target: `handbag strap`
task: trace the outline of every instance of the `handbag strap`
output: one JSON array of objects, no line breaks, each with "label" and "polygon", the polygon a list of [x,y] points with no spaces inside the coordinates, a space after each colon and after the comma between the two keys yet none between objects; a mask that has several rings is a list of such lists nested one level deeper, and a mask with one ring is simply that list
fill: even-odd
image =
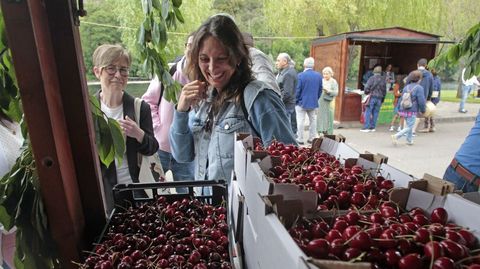
[{"label": "handbag strap", "polygon": [[[140,98],[136,97],[134,101],[134,105],[135,121],[140,128],[140,114],[141,104],[142,100]],[[138,158],[137,156],[138,161],[137,162],[139,167],[141,167],[143,157],[142,154],[138,153],[137,154]]]}]

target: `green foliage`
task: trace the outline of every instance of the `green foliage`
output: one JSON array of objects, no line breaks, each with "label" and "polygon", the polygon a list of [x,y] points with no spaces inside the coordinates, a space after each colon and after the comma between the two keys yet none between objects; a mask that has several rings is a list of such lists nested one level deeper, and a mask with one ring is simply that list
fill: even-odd
[{"label": "green foliage", "polygon": [[42,269],[45,268],[60,268],[60,264],[57,256],[57,251],[49,232],[47,218],[40,193],[35,163],[32,152],[27,140],[26,145],[17,161],[10,172],[3,176],[0,180],[0,221],[4,226],[6,230],[16,227],[16,248],[14,260],[16,268]]},{"label": "green foliage", "polygon": [[[121,36],[122,32],[119,28],[103,26],[101,25],[119,25],[118,18],[115,13],[111,12],[114,6],[119,5],[108,1],[89,1],[85,3],[85,10],[87,10],[87,16],[82,18],[81,19],[81,23],[79,27],[86,73],[88,79],[94,79],[92,57],[94,51],[99,45],[108,43],[111,44],[116,44],[121,43]],[[131,68],[133,74],[135,74],[136,70],[135,66]]]},{"label": "green foliage", "polygon": [[460,59],[464,58],[466,71],[465,72],[465,77],[468,78],[474,75],[480,75],[480,23],[478,23],[468,30],[463,40],[457,44],[453,45],[446,51],[438,56],[428,64],[432,67],[438,68],[444,66],[448,64],[457,64]]}]

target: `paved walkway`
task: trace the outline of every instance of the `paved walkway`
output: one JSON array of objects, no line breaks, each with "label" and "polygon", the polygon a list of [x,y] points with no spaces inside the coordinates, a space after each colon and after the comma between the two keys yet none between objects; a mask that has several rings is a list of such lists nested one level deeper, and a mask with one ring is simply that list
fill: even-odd
[{"label": "paved walkway", "polygon": [[[472,104],[468,103],[464,105],[467,110],[467,113],[462,113],[458,112],[459,107],[459,103],[455,102],[441,102],[437,105],[435,117],[437,123],[444,122],[457,122],[474,121],[479,112],[480,108],[480,104]],[[359,122],[340,122],[342,123],[335,122],[335,129],[348,128],[361,128],[362,124],[358,121]]]},{"label": "paved walkway", "polygon": [[[438,177],[442,177],[445,170],[472,127],[476,117],[480,109],[480,104],[466,104],[467,113],[459,113],[458,108],[459,104],[451,102],[442,102],[437,106],[436,117],[436,132],[432,133],[419,133],[414,139],[414,146],[409,146],[405,144],[405,139],[402,138],[397,146],[392,145],[390,136],[394,133],[389,131],[389,125],[377,126],[375,133],[364,133],[359,131],[362,126],[359,122],[348,122],[340,124],[337,123],[333,134],[340,134],[346,137],[346,143],[359,152],[363,152],[368,151],[374,153],[379,153],[383,154],[389,158],[389,164],[418,178],[422,177],[425,172]],[[305,137],[308,137],[308,125],[305,132]]]}]

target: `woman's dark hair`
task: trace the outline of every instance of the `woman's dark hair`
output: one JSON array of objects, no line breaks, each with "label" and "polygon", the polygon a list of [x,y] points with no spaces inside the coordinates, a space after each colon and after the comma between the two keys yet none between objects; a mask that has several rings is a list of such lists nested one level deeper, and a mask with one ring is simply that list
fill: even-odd
[{"label": "woman's dark hair", "polygon": [[242,94],[246,85],[254,79],[251,69],[251,62],[248,49],[244,43],[242,34],[236,24],[230,17],[223,15],[216,15],[211,17],[200,26],[195,33],[193,40],[192,49],[190,53],[190,61],[188,62],[187,71],[191,80],[197,80],[206,81],[199,67],[198,60],[200,48],[205,39],[209,37],[213,37],[219,40],[228,52],[229,64],[233,67],[235,67],[235,71],[225,89],[222,89],[221,97],[222,101],[233,97],[236,99]]}]

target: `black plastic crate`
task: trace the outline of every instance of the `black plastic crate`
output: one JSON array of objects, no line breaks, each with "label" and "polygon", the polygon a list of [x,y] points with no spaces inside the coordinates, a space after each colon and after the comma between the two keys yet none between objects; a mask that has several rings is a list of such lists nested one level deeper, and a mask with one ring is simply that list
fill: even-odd
[{"label": "black plastic crate", "polygon": [[[115,210],[112,214],[119,210],[130,207],[137,207],[146,202],[155,201],[158,197],[162,196],[166,197],[168,202],[171,202],[185,198],[194,198],[208,204],[216,206],[223,203],[227,206],[228,197],[227,188],[225,181],[207,180],[209,181],[184,181],[168,182],[146,183],[117,184],[113,189],[113,194],[115,206]],[[211,187],[211,195],[204,195],[195,193],[195,187]],[[162,190],[169,189],[171,190],[180,188],[187,189],[188,193],[182,193],[168,194],[162,193]]]}]

